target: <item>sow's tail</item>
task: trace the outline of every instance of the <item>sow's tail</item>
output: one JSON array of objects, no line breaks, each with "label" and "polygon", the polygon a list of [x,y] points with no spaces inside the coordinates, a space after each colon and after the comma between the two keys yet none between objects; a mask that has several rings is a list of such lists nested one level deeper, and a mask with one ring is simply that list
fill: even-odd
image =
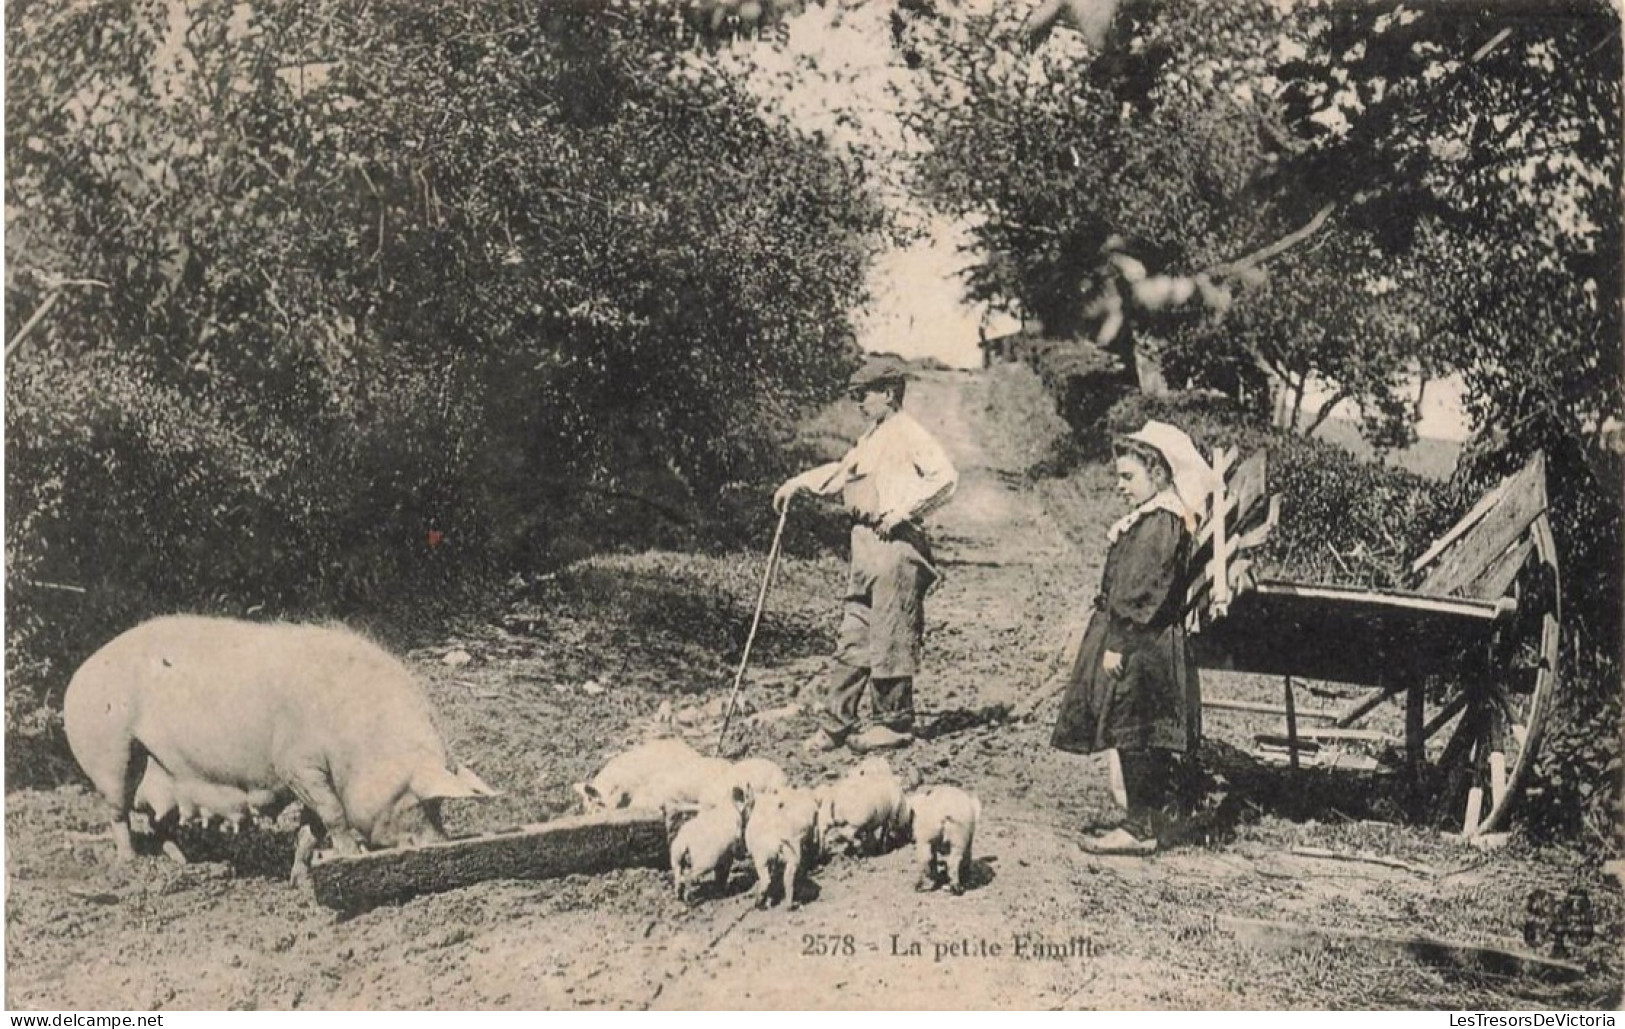
[{"label": "sow's tail", "polygon": [[501,797],[502,792],[488,785],[471,769],[465,766],[454,771],[438,765],[418,769],[413,775],[410,784],[411,792],[421,800],[472,797]]}]

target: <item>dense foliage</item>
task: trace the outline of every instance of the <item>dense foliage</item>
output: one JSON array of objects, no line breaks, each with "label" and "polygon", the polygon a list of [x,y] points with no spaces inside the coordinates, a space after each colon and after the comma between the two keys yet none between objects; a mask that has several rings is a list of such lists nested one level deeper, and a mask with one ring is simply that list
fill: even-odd
[{"label": "dense foliage", "polygon": [[615,5],[205,4],[186,10],[157,2],[8,3],[7,322],[15,326],[52,305],[7,357],[8,711],[26,711],[118,626],[173,608],[312,614],[430,603],[473,574],[527,570],[609,540],[635,540],[685,522],[732,480],[756,478],[795,405],[831,395],[853,358],[849,314],[860,300],[877,213],[861,175],[812,141],[756,115],[754,103],[666,25]]},{"label": "dense foliage", "polygon": [[1060,30],[1026,56],[1021,4],[1000,5],[988,18],[922,20],[913,45],[934,84],[916,125],[931,146],[919,181],[924,192],[950,211],[975,219],[981,258],[967,281],[971,294],[1013,304],[1042,321],[1051,335],[1159,345],[1174,379],[1239,394],[1264,371],[1286,387],[1292,427],[1313,427],[1297,409],[1311,380],[1332,383],[1335,398],[1358,400],[1374,440],[1393,444],[1408,437],[1414,377],[1461,369],[1473,388],[1474,412],[1486,423],[1595,434],[1608,416],[1621,413],[1619,335],[1620,36],[1618,14],[1602,2],[1478,5],[1166,2],[1121,4],[1103,49]]},{"label": "dense foliage", "polygon": [[[1016,3],[981,18],[921,18],[911,41],[916,62],[935,85],[916,125],[932,147],[921,167],[921,190],[949,211],[972,219],[981,253],[967,291],[1036,315],[1050,335],[1108,344],[1128,371],[1133,348],[1156,351],[1171,382],[1215,388],[1244,403],[1243,420],[1257,420],[1261,379],[1274,379],[1288,399],[1276,423],[1309,432],[1341,401],[1356,400],[1367,436],[1381,448],[1413,438],[1418,384],[1440,374],[1460,374],[1478,434],[1442,504],[1449,515],[1540,449],[1547,453],[1551,510],[1565,587],[1565,680],[1545,769],[1551,822],[1606,824],[1619,769],[1620,421],[1625,418],[1621,353],[1621,42],[1619,12],[1599,0],[1495,4],[1199,2],[1122,3],[1094,44],[1063,30],[1029,40]],[[1389,504],[1393,476],[1328,451],[1272,442],[1291,520],[1272,555],[1295,574],[1379,582],[1438,529],[1433,500]],[[1095,416],[1105,405],[1076,400],[1077,376],[1054,376],[1063,410]],[[1312,419],[1301,410],[1308,387],[1331,386],[1328,406]],[[1073,418],[1075,428],[1096,439],[1111,423]]]},{"label": "dense foliage", "polygon": [[1265,546],[1255,555],[1262,575],[1302,581],[1403,589],[1408,585],[1409,563],[1448,526],[1456,500],[1449,486],[1396,468],[1361,460],[1334,445],[1272,428],[1248,416],[1227,399],[1208,394],[1179,394],[1157,398],[1135,394],[1114,405],[1106,420],[1115,433],[1133,432],[1151,418],[1177,423],[1210,455],[1221,446],[1244,456],[1260,451],[1268,452],[1269,492],[1281,498],[1281,519]]}]

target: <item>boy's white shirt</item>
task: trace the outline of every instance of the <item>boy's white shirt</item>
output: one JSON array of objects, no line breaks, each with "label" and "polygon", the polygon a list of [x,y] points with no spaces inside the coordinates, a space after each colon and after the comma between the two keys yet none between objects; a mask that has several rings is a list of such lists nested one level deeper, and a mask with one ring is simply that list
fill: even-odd
[{"label": "boy's white shirt", "polygon": [[811,469],[790,481],[818,495],[831,496],[840,493],[849,483],[871,477],[879,500],[880,518],[896,522],[922,518],[941,507],[955,492],[959,475],[940,444],[908,414],[899,410],[866,431],[842,459]]}]

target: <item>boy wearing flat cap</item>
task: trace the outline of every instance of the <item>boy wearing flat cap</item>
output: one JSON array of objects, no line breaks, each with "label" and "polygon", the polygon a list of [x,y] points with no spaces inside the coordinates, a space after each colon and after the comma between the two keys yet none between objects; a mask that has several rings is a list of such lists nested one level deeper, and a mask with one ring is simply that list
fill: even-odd
[{"label": "boy wearing flat cap", "polygon": [[[800,491],[839,499],[853,518],[849,575],[836,655],[839,668],[814,716],[820,728],[805,744],[808,751],[830,751],[845,743],[860,751],[905,746],[913,739],[913,679],[917,671],[924,628],[923,599],[937,577],[921,520],[951,498],[958,476],[941,445],[902,408],[907,378],[901,363],[873,357],[852,378],[849,390],[871,425],[842,459],[792,477],[774,493],[774,509],[779,512]],[[859,708],[866,685],[872,688],[872,724],[859,732]]]}]

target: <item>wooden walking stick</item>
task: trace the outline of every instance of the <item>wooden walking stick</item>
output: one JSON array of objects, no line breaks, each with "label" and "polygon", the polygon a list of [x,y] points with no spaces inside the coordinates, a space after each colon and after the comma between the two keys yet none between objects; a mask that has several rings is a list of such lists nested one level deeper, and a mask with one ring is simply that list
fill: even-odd
[{"label": "wooden walking stick", "polygon": [[775,574],[780,553],[781,543],[790,505],[788,498],[781,511],[776,530],[772,542],[752,621],[724,714],[724,719],[716,747],[716,754],[720,756],[728,732],[742,682],[747,668],[753,642],[758,629],[765,605],[765,601]]},{"label": "wooden walking stick", "polygon": [[1069,626],[1060,648],[1052,662],[1052,669],[1041,684],[1012,708],[1009,714],[1010,721],[1025,721],[1033,717],[1040,706],[1070,685],[1070,676],[1086,631],[1086,624],[1081,620],[1074,620]]}]

